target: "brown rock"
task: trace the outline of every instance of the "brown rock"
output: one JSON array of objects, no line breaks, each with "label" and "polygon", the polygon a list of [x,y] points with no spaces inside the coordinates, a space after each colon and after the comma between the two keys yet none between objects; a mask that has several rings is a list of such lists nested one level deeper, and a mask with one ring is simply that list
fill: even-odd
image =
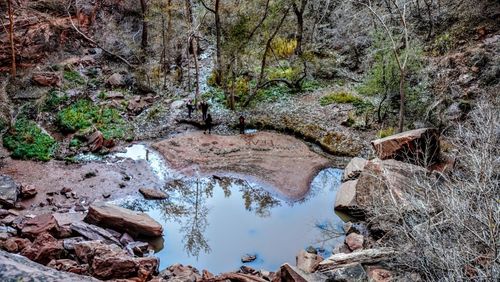
[{"label": "brown rock", "polygon": [[111,86],[114,87],[120,87],[125,86],[125,80],[123,76],[119,73],[114,73],[107,79],[106,83]]},{"label": "brown rock", "polygon": [[79,265],[77,262],[69,259],[60,259],[58,260],[54,260],[50,261],[47,265],[47,267],[50,267],[60,271],[64,271],[73,273],[78,274],[86,274],[88,270],[88,265],[86,264]]},{"label": "brown rock", "polygon": [[299,254],[296,257],[296,264],[298,268],[305,272],[310,273],[314,272],[319,265],[319,264],[323,259],[322,257],[316,254],[309,253],[303,250],[301,250]]},{"label": "brown rock", "polygon": [[368,161],[365,159],[357,157],[356,157],[352,159],[351,160],[345,168],[343,174],[343,179],[341,180],[346,181],[356,179],[362,171],[363,171],[364,167]]},{"label": "brown rock", "polygon": [[32,78],[38,85],[43,86],[52,86],[61,87],[61,78],[59,74],[51,72],[44,72],[42,73],[38,73],[34,74]]},{"label": "brown rock", "polygon": [[87,145],[89,146],[90,151],[95,152],[100,150],[103,146],[104,138],[102,132],[101,132],[98,130],[97,130],[89,137]]},{"label": "brown rock", "polygon": [[393,281],[393,276],[391,271],[382,268],[372,267],[368,267],[367,273],[369,282],[388,282]]},{"label": "brown rock", "polygon": [[153,275],[158,273],[159,261],[156,257],[148,257],[144,258],[140,258],[136,259],[139,268],[137,277],[143,281],[146,281],[150,279]]},{"label": "brown rock", "polygon": [[94,277],[101,279],[124,278],[132,277],[136,275],[138,269],[137,264],[132,257],[124,255],[119,255],[116,253],[102,253],[94,256],[91,267],[92,271]]},{"label": "brown rock", "polygon": [[364,248],[363,247],[364,239],[363,235],[358,234],[354,233],[350,233],[350,234],[346,236],[345,241],[346,244],[349,248],[352,252],[353,251]]},{"label": "brown rock", "polygon": [[24,238],[14,237],[7,240],[11,240],[16,243],[17,247],[17,248],[19,252],[30,246],[31,246],[32,243],[27,239]]},{"label": "brown rock", "polygon": [[20,194],[21,198],[26,199],[35,197],[38,192],[37,191],[35,186],[27,184],[23,184],[21,187],[21,189]]},{"label": "brown rock", "polygon": [[141,188],[140,187],[139,191],[144,197],[146,199],[160,200],[167,199],[168,197],[168,195],[164,192],[160,190],[157,189]]},{"label": "brown rock", "polygon": [[85,219],[86,222],[100,226],[110,228],[122,232],[126,232],[135,237],[141,236],[152,237],[157,237],[162,235],[163,231],[163,227],[148,215],[144,213],[137,212],[122,208],[108,203],[96,201],[89,207],[89,211]]},{"label": "brown rock", "polygon": [[198,270],[195,268],[191,266],[185,266],[181,264],[175,264],[170,266],[161,272],[158,276],[169,281],[170,281],[170,279],[174,281],[186,281],[193,282],[198,281],[201,279],[201,275],[200,275]]},{"label": "brown rock", "polygon": [[17,243],[12,239],[14,238],[9,238],[1,244],[2,246],[2,248],[11,253],[15,253],[18,252],[18,247]]},{"label": "brown rock", "polygon": [[401,161],[408,162],[413,164],[429,166],[438,161],[440,156],[440,151],[439,138],[437,130],[432,128],[423,128],[419,129],[408,131],[372,141],[372,145],[378,157],[383,160],[390,159],[395,159]]},{"label": "brown rock", "polygon": [[317,273],[307,273],[286,263],[281,266],[277,274],[276,273],[278,281],[273,279],[273,281],[301,282],[316,281],[326,281],[327,277],[321,274]]},{"label": "brown rock", "polygon": [[28,220],[24,225],[21,232],[22,232],[23,236],[33,239],[37,237],[40,233],[49,233],[55,236],[59,233],[59,228],[55,219],[52,214],[42,214]]},{"label": "brown rock", "polygon": [[54,237],[47,233],[43,233],[38,236],[31,246],[26,247],[21,253],[24,256],[32,260],[41,264],[45,265],[54,259],[59,259],[64,255],[65,251],[61,242],[57,241]]},{"label": "brown rock", "polygon": [[358,209],[356,201],[356,188],[358,180],[350,180],[342,183],[337,192],[334,206],[335,210],[343,211],[347,211],[355,214]]},{"label": "brown rock", "polygon": [[64,238],[71,237],[73,232],[71,228],[71,224],[74,222],[80,222],[84,219],[84,215],[80,213],[71,213],[67,212],[65,213],[54,213],[53,216],[58,226],[58,237],[60,238]]}]

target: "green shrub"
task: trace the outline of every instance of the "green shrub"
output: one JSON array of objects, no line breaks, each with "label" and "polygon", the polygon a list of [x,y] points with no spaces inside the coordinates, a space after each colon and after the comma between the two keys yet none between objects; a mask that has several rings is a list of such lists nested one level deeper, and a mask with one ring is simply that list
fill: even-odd
[{"label": "green shrub", "polygon": [[119,139],[124,138],[126,131],[128,131],[128,127],[126,122],[117,110],[109,107],[98,107],[88,100],[82,99],[75,103],[61,110],[57,116],[57,123],[62,132],[75,132],[80,130],[84,130],[92,126],[94,126],[103,133],[105,139]]},{"label": "green shrub", "polygon": [[394,135],[395,131],[396,130],[392,127],[387,127],[389,128],[381,129],[382,130],[378,131],[377,136],[379,138],[384,138],[389,136]]},{"label": "green shrub", "polygon": [[334,103],[343,104],[349,104],[347,103],[355,104],[359,104],[364,103],[362,99],[348,92],[342,91],[338,92],[335,92],[322,97],[321,97],[320,101],[320,105],[323,106],[329,105]]},{"label": "green shrub", "polygon": [[57,142],[49,135],[45,133],[39,128],[35,122],[25,119],[21,119],[16,122],[14,127],[4,135],[3,140],[4,146],[12,152],[12,157],[19,159],[30,159],[44,161],[50,160],[57,146]]},{"label": "green shrub", "polygon": [[65,94],[61,96],[57,94],[59,93],[55,90],[51,90],[44,99],[42,107],[42,111],[49,112],[56,110],[61,104],[65,103],[69,99],[67,95]]},{"label": "green shrub", "polygon": [[258,89],[256,101],[267,102],[274,102],[283,97],[290,95],[290,90],[287,86],[283,85],[279,84],[281,85],[276,85],[263,89],[259,90]]},{"label": "green shrub", "polygon": [[80,74],[80,73],[74,70],[66,70],[68,71],[64,71],[64,79],[70,83],[72,84],[79,85],[85,84],[85,80]]}]

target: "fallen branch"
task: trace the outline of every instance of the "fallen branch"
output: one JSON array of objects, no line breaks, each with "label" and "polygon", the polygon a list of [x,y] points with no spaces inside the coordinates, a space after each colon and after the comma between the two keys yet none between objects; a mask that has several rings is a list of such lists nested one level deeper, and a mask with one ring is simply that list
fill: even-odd
[{"label": "fallen branch", "polygon": [[341,265],[353,263],[373,263],[393,258],[396,254],[396,251],[390,248],[381,248],[379,249],[369,249],[358,251],[353,252],[348,254],[341,253],[333,255],[326,259],[321,262],[319,267],[320,271],[324,271],[335,268],[339,267]]}]

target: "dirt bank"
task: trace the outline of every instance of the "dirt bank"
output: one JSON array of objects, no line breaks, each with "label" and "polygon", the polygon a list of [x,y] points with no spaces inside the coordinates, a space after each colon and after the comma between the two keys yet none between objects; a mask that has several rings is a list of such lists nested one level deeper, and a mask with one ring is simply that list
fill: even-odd
[{"label": "dirt bank", "polygon": [[[83,164],[66,164],[60,161],[41,162],[23,161],[9,159],[4,161],[0,169],[0,174],[10,175],[18,183],[24,185],[31,185],[35,187],[38,193],[34,198],[24,200],[20,202],[24,209],[24,213],[40,213],[45,211],[78,209],[78,206],[85,208],[94,201],[101,199],[111,200],[121,198],[130,195],[140,196],[138,188],[161,188],[162,184],[151,170],[145,161],[134,161],[130,159],[126,159],[120,162],[113,163],[95,162]],[[61,193],[62,188],[69,188],[66,193]]]},{"label": "dirt bank", "polygon": [[258,132],[254,134],[225,136],[219,135],[206,135],[201,132],[181,134],[166,140],[152,144],[166,159],[172,167],[187,175],[199,173],[203,175],[216,174],[239,177],[257,182],[270,189],[274,189],[286,198],[299,199],[305,196],[309,189],[310,182],[318,170],[329,165],[329,160],[311,151],[306,144],[295,138],[281,134],[265,132]]}]

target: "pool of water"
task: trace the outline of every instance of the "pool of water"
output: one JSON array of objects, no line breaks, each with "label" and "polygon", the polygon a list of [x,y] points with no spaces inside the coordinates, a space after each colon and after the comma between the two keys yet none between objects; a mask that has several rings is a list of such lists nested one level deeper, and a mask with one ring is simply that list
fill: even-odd
[{"label": "pool of water", "polygon": [[320,171],[311,184],[311,189],[305,199],[293,202],[288,201],[261,188],[256,184],[241,179],[212,177],[200,177],[190,178],[173,173],[159,154],[145,146],[138,144],[130,147],[123,153],[115,154],[120,158],[131,158],[137,160],[147,160],[151,167],[165,183],[164,191],[168,193],[169,199],[162,201],[148,201],[141,198],[128,198],[119,200],[115,203],[131,209],[146,212],[164,226],[164,237],[155,243],[157,247],[156,256],[160,258],[160,270],[176,263],[192,265],[200,270],[206,269],[214,273],[218,273],[236,270],[242,265],[241,258],[245,254],[257,255],[256,261],[244,264],[257,269],[276,270],[285,262],[295,263],[295,257],[300,250],[312,245],[324,256],[328,256],[335,245],[344,239],[336,236],[336,231],[342,230],[342,220],[334,213],[333,206],[336,191],[340,184],[342,170],[330,168]]}]

